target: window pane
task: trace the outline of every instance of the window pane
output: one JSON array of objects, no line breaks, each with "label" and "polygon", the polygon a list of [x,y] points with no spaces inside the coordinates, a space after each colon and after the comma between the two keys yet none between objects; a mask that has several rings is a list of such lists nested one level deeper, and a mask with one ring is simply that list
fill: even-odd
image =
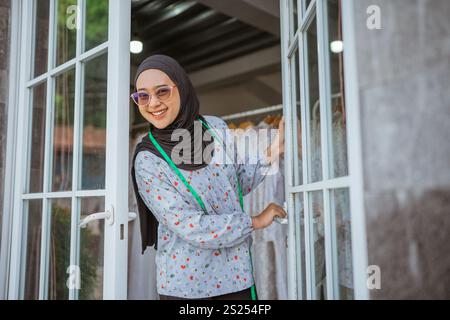
[{"label": "window pane", "polygon": [[294,185],[303,185],[302,154],[302,138],[301,117],[300,94],[300,81],[299,58],[299,50],[296,51],[291,61],[292,91],[292,98],[295,109],[297,113],[296,117],[293,121],[293,128],[294,132],[293,137],[293,142],[294,146],[293,150],[294,168]]},{"label": "window pane", "polygon": [[308,52],[307,57],[308,61],[307,66],[308,70],[309,104],[309,140],[308,149],[309,153],[308,157],[309,163],[309,181],[312,182],[322,181],[322,167],[321,144],[321,124],[320,111],[319,88],[318,61],[317,38],[316,17],[314,19],[309,27],[307,34],[307,40]]},{"label": "window pane", "polygon": [[325,251],[324,219],[323,202],[323,195],[322,191],[311,192],[309,197],[310,211],[312,214],[313,224],[312,226],[313,230],[312,235],[313,247],[314,261],[315,283],[315,299],[327,299],[326,284],[326,274]]},{"label": "window pane", "polygon": [[330,154],[330,173],[331,177],[339,177],[348,175],[347,146],[346,123],[346,112],[344,96],[343,49],[341,15],[340,6],[338,0],[328,0],[329,29],[331,82],[332,97],[331,124],[328,125],[331,129],[332,138]]},{"label": "window pane", "polygon": [[290,0],[290,9],[289,11],[290,15],[289,15],[291,20],[290,24],[292,29],[291,28],[291,32],[290,37],[292,38],[295,34],[298,28],[298,12],[299,14],[298,7],[298,1],[296,0]]},{"label": "window pane", "polygon": [[72,184],[72,169],[73,147],[74,102],[75,86],[75,70],[70,70],[56,78],[55,108],[54,119],[53,158],[52,185],[52,191],[66,191],[71,190]]},{"label": "window pane", "polygon": [[55,199],[50,201],[51,215],[49,254],[49,287],[48,298],[52,300],[67,300],[69,296],[69,290],[66,283],[69,275],[67,271],[70,265],[70,248],[71,226],[71,199]]},{"label": "window pane", "polygon": [[87,63],[85,67],[85,73],[86,77],[85,81],[84,104],[83,133],[83,145],[81,186],[83,190],[90,189],[104,189],[105,183],[105,165],[106,143],[106,118],[107,96],[107,55],[105,54]]},{"label": "window pane", "polygon": [[33,104],[32,109],[31,132],[29,148],[30,153],[29,158],[29,184],[27,189],[29,193],[38,193],[43,191],[44,162],[45,142],[46,103],[46,93],[47,87],[46,82],[32,89]]},{"label": "window pane", "polygon": [[24,202],[24,215],[23,246],[24,246],[22,255],[26,260],[23,262],[24,266],[24,274],[22,274],[22,280],[24,283],[24,287],[23,298],[26,300],[35,300],[39,299],[39,288],[40,268],[41,246],[42,216],[42,200],[32,200]]},{"label": "window pane", "polygon": [[75,57],[76,53],[76,43],[77,21],[77,0],[57,0],[57,34],[56,57],[56,65],[60,65],[70,60]]},{"label": "window pane", "polygon": [[49,0],[36,0],[35,35],[35,47],[34,70],[34,76],[36,77],[46,72],[48,64],[48,42],[49,20]]},{"label": "window pane", "polygon": [[338,189],[331,192],[332,208],[336,223],[337,248],[339,287],[340,299],[353,299],[353,287],[352,253],[351,238],[351,223],[350,208],[349,189]]},{"label": "window pane", "polygon": [[294,209],[295,239],[296,256],[297,286],[297,293],[300,298],[300,294],[304,300],[306,298],[306,273],[305,240],[304,217],[303,193],[297,193],[294,197]]},{"label": "window pane", "polygon": [[[79,295],[79,299],[84,300],[100,300],[103,296],[103,275],[104,229],[104,220],[96,220],[89,223],[85,228],[80,228],[80,263],[81,285]],[[86,198],[80,200],[81,206],[80,219],[84,219],[88,215],[98,212],[104,212],[104,198],[98,198]]]},{"label": "window pane", "polygon": [[86,36],[85,49],[87,51],[102,43],[107,41],[108,37],[108,0],[86,0],[86,30],[85,32]]}]

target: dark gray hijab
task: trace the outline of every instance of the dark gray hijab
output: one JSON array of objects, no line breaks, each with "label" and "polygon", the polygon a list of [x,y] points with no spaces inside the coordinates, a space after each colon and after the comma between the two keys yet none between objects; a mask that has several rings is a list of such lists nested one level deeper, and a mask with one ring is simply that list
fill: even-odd
[{"label": "dark gray hijab", "polygon": [[[173,152],[180,156],[183,162],[179,163],[174,161],[178,168],[186,170],[196,170],[207,166],[210,160],[209,154],[204,160],[199,155],[203,154],[203,150],[211,143],[213,139],[199,121],[197,124],[197,133],[201,129],[201,134],[194,135],[194,122],[198,117],[206,122],[206,120],[199,113],[199,101],[193,86],[187,74],[177,61],[170,57],[165,55],[152,55],[143,61],[138,67],[135,78],[135,85],[140,74],[146,70],[151,69],[157,69],[167,74],[177,87],[180,95],[180,110],[178,116],[170,125],[163,129],[159,129],[150,124],[150,130],[153,136],[168,155],[171,156]],[[190,140],[179,137],[175,141],[171,134],[177,129],[186,129],[190,134]],[[147,135],[142,141],[147,147],[149,151],[162,158],[162,156],[156,149],[151,142]],[[183,154],[184,147],[192,151],[189,153]]]},{"label": "dark gray hijab", "polygon": [[[206,122],[203,116],[199,115],[199,101],[193,86],[187,74],[177,61],[170,57],[165,55],[152,55],[143,61],[138,67],[134,81],[135,85],[140,74],[146,70],[153,69],[159,70],[167,74],[177,87],[180,95],[180,111],[176,118],[170,125],[163,129],[159,129],[150,124],[149,129],[154,137],[170,158],[173,150],[180,155],[183,160],[180,164],[175,163],[178,168],[186,170],[197,170],[206,167],[214,153],[214,148],[211,148],[212,153],[205,159],[201,158],[201,162],[194,160],[195,155],[204,150],[211,143],[213,143],[213,138],[205,128],[197,124],[197,128],[201,128],[201,135],[198,134],[194,135],[194,122],[199,118]],[[151,152],[165,161],[163,157],[150,140],[148,133],[136,147],[132,163],[131,175],[139,213],[142,245],[142,255],[147,247],[154,245],[157,250],[157,238],[158,222],[153,214],[145,204],[138,191],[135,174],[134,162],[138,153],[145,150]],[[181,149],[179,153],[177,146],[180,146],[180,140],[176,141],[172,141],[172,132],[177,129],[185,129],[190,132],[191,139],[186,142],[190,144],[190,154],[184,155]]]}]

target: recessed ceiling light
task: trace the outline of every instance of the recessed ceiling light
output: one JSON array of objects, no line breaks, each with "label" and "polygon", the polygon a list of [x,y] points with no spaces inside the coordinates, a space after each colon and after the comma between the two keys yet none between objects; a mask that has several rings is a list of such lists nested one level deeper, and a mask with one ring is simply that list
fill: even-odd
[{"label": "recessed ceiling light", "polygon": [[134,54],[138,54],[142,52],[143,50],[143,43],[140,41],[135,40],[130,42],[130,52]]},{"label": "recessed ceiling light", "polygon": [[343,41],[338,40],[336,41],[331,42],[330,47],[331,51],[334,53],[342,53],[344,48],[343,47]]}]

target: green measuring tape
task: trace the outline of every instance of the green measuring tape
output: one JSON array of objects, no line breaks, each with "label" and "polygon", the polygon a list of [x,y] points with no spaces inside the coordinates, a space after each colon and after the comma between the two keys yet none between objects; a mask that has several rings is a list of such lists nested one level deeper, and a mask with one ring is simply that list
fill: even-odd
[{"label": "green measuring tape", "polygon": [[[201,207],[205,214],[208,214],[206,207],[202,199],[194,189],[187,181],[181,172],[176,166],[172,160],[162,148],[156,140],[150,131],[148,134],[151,141],[156,148],[161,154],[180,179],[188,189],[195,198]],[[240,183],[239,178],[237,172],[236,174],[237,186],[238,190],[240,205],[242,210],[244,211],[244,206],[242,189]],[[213,129],[210,128],[208,124],[198,117],[197,118],[203,125],[219,142],[223,144],[223,141],[215,134]],[[251,294],[252,300],[257,300],[256,293],[256,289],[254,284],[251,288]],[[253,266],[251,253],[251,249],[249,248],[250,259],[252,268],[252,276],[253,274]]]}]

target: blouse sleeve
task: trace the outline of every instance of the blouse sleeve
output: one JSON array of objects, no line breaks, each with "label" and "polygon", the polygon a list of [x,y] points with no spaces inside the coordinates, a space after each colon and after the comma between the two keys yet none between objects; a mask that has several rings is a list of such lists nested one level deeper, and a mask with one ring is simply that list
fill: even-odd
[{"label": "blouse sleeve", "polygon": [[250,235],[253,230],[252,221],[250,216],[242,212],[232,212],[228,214],[215,214],[209,215],[204,213],[200,206],[195,206],[186,201],[176,187],[167,181],[164,174],[157,168],[155,168],[151,159],[145,152],[141,152],[136,156],[135,167],[136,181],[140,195],[147,206],[155,216],[158,221],[176,234],[185,241],[196,247],[211,249],[217,249],[225,247],[232,247],[243,241]]}]

